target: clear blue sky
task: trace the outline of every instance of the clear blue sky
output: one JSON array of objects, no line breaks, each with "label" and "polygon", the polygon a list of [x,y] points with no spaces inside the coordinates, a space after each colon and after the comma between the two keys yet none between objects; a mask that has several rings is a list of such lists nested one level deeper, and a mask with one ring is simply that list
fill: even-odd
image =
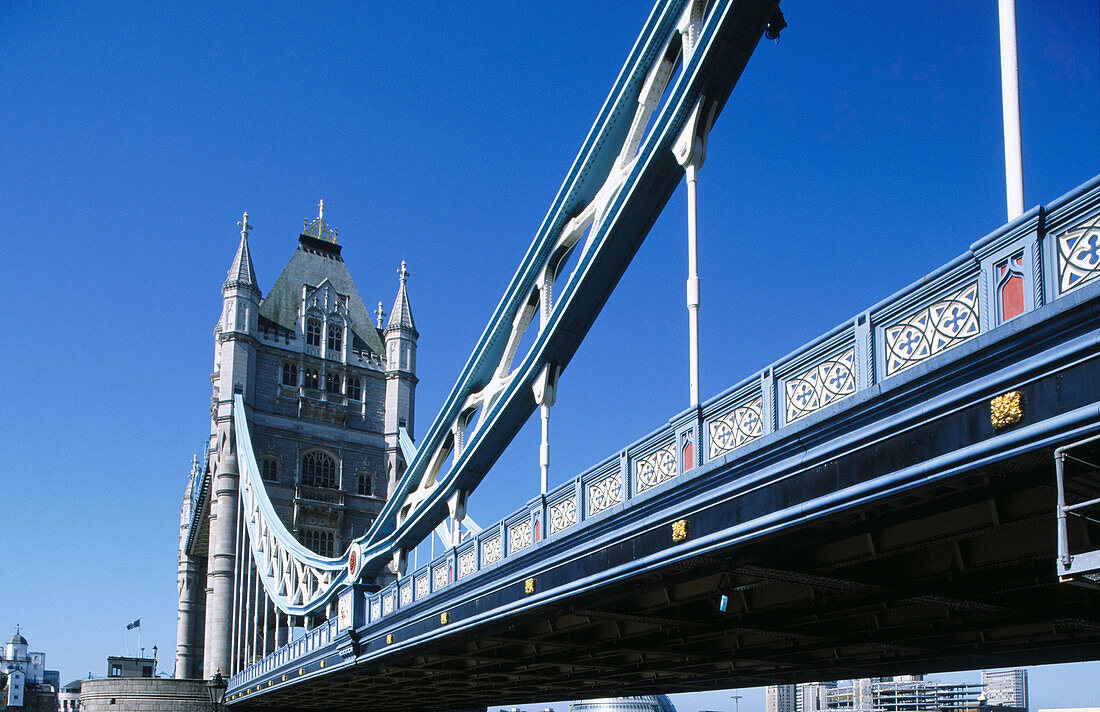
[{"label": "clear blue sky", "polygon": [[[167,3],[6,2],[0,5],[0,197],[4,224],[0,276],[10,297],[1,313],[0,371],[6,375],[0,411],[0,636],[20,622],[30,643],[65,680],[105,670],[105,658],[128,645],[124,625],[140,615],[143,647],[157,645],[170,670],[175,640],[177,521],[189,463],[208,431],[212,330],[220,310],[220,288],[238,239],[235,222],[246,209],[255,228],[251,244],[261,289],[268,290],[293,250],[302,224],[323,198],[365,302],[392,304],[400,260],[409,261],[411,299],[420,333],[418,431],[425,432],[543,217],[649,11],[647,2],[465,3]],[[779,43],[761,43],[714,131],[700,184],[702,391],[711,396],[954,257],[1005,220],[996,2],[822,3],[784,0],[788,28]],[[687,405],[684,195],[672,200],[562,380],[553,419],[552,486],[661,424]],[[1100,25],[1096,0],[1018,0],[1026,204],[1046,203],[1100,172]],[[495,521],[537,490],[537,423],[524,430],[470,503],[475,520]],[[1100,664],[1033,669],[1032,707],[1100,702]],[[680,700],[681,710],[733,709],[726,695]],[[761,708],[762,694],[754,690],[741,703],[746,712]]]}]

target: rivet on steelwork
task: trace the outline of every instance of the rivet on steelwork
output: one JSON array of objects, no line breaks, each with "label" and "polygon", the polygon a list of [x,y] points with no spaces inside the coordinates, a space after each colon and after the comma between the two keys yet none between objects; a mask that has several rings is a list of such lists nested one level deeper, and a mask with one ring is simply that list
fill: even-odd
[{"label": "rivet on steelwork", "polygon": [[449,612],[444,611],[440,615],[440,623],[444,625],[448,624],[449,620]]},{"label": "rivet on steelwork", "polygon": [[686,519],[680,519],[672,524],[672,539],[674,543],[678,543],[687,539],[688,535],[688,525]]},{"label": "rivet on steelwork", "polygon": [[536,589],[536,582],[534,577],[530,577],[525,580],[524,587],[525,594],[533,594]]},{"label": "rivet on steelwork", "polygon": [[998,429],[1019,423],[1023,417],[1022,395],[1017,391],[1012,391],[996,397],[990,401],[990,420],[993,427]]}]

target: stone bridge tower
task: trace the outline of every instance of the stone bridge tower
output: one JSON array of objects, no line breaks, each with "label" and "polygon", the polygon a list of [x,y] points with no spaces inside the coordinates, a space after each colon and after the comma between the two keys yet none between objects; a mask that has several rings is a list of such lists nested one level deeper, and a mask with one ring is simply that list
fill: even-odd
[{"label": "stone bridge tower", "polygon": [[293,255],[265,297],[259,288],[250,253],[248,215],[240,223],[240,240],[223,287],[223,310],[214,332],[215,356],[212,376],[211,425],[205,457],[194,462],[181,513],[178,582],[179,595],[176,678],[212,677],[218,668],[227,675],[285,642],[290,630],[312,622],[267,612],[274,633],[260,644],[237,640],[233,630],[234,613],[242,607],[241,584],[249,574],[237,520],[240,470],[233,426],[232,399],[239,392],[249,413],[251,445],[268,495],[285,526],[306,546],[322,556],[339,556],[351,540],[369,529],[388,497],[394,472],[403,470],[398,431],[403,425],[412,435],[417,335],[406,289],[407,273],[402,262],[395,306],[387,327],[373,323],[341,254],[336,229],[324,222],[322,202],[317,218],[306,222]]}]

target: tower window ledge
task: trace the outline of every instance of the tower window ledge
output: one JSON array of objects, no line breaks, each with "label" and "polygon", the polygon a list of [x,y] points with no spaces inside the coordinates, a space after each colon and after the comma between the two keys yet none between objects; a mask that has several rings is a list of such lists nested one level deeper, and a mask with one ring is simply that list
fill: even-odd
[{"label": "tower window ledge", "polygon": [[333,505],[338,508],[344,507],[344,494],[341,490],[313,487],[305,485],[297,485],[295,489],[295,498],[299,500],[329,505]]}]

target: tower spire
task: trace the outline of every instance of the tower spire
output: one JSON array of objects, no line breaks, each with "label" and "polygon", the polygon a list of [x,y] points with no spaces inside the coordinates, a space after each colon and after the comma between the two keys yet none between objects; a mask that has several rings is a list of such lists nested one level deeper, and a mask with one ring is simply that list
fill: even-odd
[{"label": "tower spire", "polygon": [[398,270],[399,282],[399,290],[387,326],[387,330],[398,328],[410,330],[416,335],[416,330],[406,290],[406,285],[409,274],[405,261],[402,260],[400,269]]},{"label": "tower spire", "polygon": [[255,278],[253,266],[248,245],[248,236],[253,227],[248,221],[248,213],[244,212],[242,220],[236,222],[241,229],[238,249],[228,272],[223,288],[242,287],[250,289],[260,293]]}]

